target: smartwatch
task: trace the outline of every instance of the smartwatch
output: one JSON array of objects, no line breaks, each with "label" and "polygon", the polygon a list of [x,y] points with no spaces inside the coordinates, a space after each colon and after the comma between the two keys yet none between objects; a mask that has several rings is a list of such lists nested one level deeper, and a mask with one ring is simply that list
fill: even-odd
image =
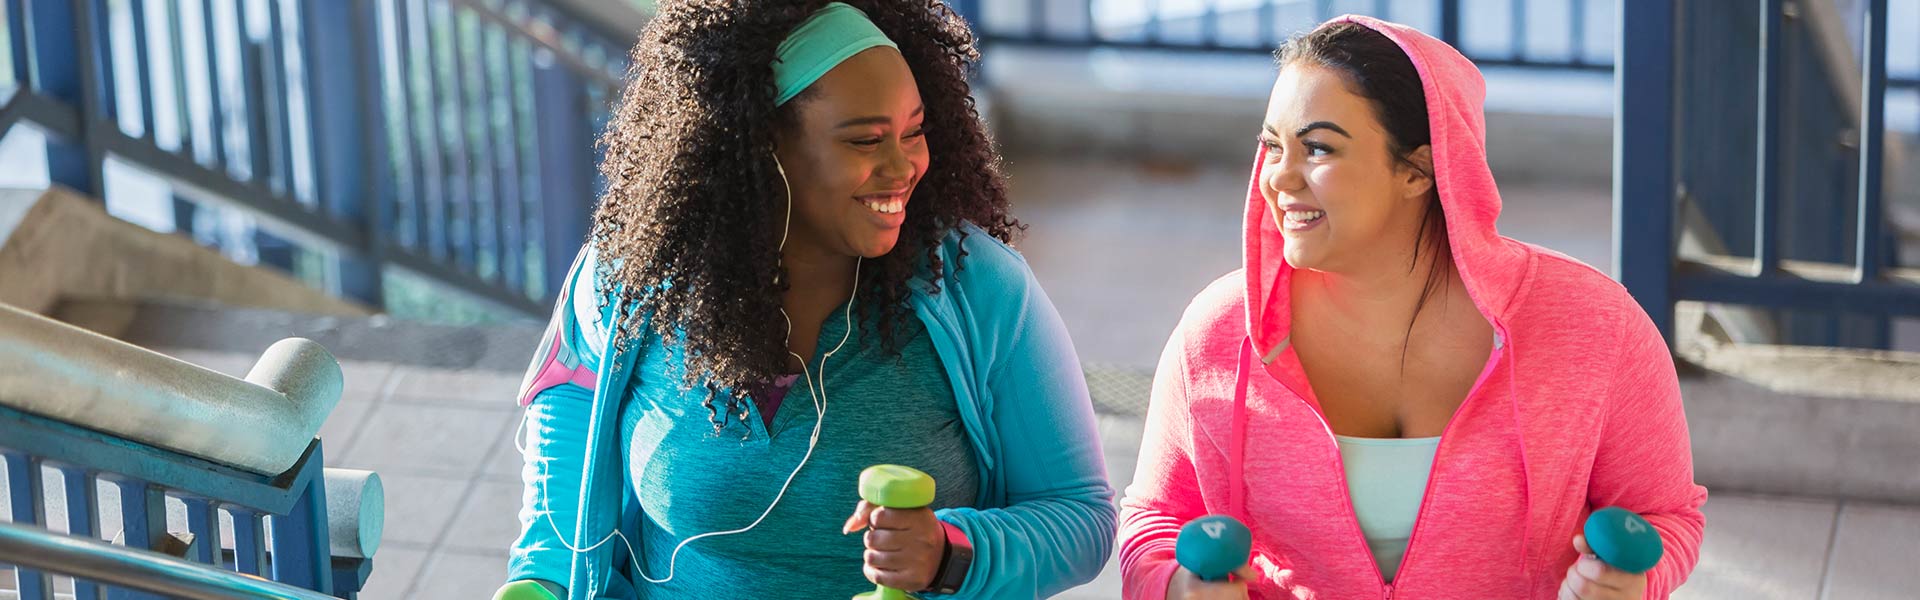
[{"label": "smartwatch", "polygon": [[973,561],[973,548],[964,531],[952,524],[941,520],[945,535],[945,547],[940,565],[927,592],[939,594],[955,594],[964,586],[967,575]]}]

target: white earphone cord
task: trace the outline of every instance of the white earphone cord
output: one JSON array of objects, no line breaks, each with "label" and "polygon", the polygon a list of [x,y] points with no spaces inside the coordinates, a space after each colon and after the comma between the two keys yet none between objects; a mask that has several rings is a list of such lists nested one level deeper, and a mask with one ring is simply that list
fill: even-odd
[{"label": "white earphone cord", "polygon": [[[786,479],[776,496],[759,517],[745,527],[732,530],[711,532],[686,538],[677,545],[670,555],[668,573],[664,579],[656,579],[646,574],[639,564],[631,543],[617,527],[600,540],[582,549],[568,542],[552,519],[550,511],[542,515],[562,546],[576,553],[589,552],[616,538],[620,539],[627,550],[634,572],[650,583],[661,584],[673,580],[678,553],[691,542],[704,538],[744,533],[758,526],[783,499],[791,484],[810,459],[817,445],[824,421],[827,403],[825,373],[826,360],[841,350],[851,335],[851,298],[843,312],[844,329],[842,338],[835,348],[822,355],[819,367],[820,375],[817,388],[805,358],[788,349],[788,354],[801,363],[803,379],[816,410],[816,421],[809,439],[808,448],[802,459]],[[779,246],[783,251],[790,229],[792,210],[792,194],[783,169],[776,156],[775,163],[787,192],[785,224]],[[514,435],[514,443],[524,460],[530,460],[523,440],[528,412],[524,412]],[[791,320],[782,307],[781,312],[790,346]],[[854,289],[853,294],[857,295],[861,259],[857,258],[854,274]],[[551,505],[543,484],[539,489],[542,506]],[[545,460],[536,460],[536,466],[544,465]],[[537,481],[546,479],[543,471]]]}]

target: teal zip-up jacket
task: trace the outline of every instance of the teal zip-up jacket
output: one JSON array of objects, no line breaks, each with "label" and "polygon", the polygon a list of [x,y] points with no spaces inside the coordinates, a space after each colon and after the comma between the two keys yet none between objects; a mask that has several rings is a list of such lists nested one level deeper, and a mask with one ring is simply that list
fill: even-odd
[{"label": "teal zip-up jacket", "polygon": [[[971,224],[964,224],[946,237],[939,250],[948,272],[935,292],[927,268],[912,283],[910,304],[927,329],[951,383],[980,472],[980,496],[973,507],[939,510],[935,515],[965,532],[976,552],[964,588],[947,598],[988,600],[1047,597],[1093,579],[1107,561],[1115,538],[1116,513],[1084,376],[1064,325],[1025,261],[1015,250]],[[526,408],[521,533],[511,549],[508,580],[537,579],[566,583],[569,600],[646,597],[648,584],[632,573],[625,545],[619,538],[604,541],[615,528],[638,544],[639,507],[624,467],[625,443],[617,434],[621,405],[641,352],[669,352],[661,372],[638,373],[642,385],[680,385],[684,371],[683,349],[652,334],[613,353],[612,307],[596,293],[593,251],[587,248],[577,260],[519,397]]]}]

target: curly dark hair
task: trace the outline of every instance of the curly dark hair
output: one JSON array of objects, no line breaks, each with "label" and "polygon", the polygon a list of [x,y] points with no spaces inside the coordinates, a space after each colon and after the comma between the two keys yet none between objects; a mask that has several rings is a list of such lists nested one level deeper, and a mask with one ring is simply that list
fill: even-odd
[{"label": "curly dark hair", "polygon": [[[780,309],[787,283],[778,248],[787,197],[773,157],[775,136],[807,94],[776,108],[772,66],[780,41],[827,0],[692,0],[663,3],[634,48],[626,85],[606,132],[599,139],[607,188],[594,215],[591,242],[599,257],[599,297],[615,304],[621,345],[644,337],[643,322],[664,339],[682,341],[686,357],[684,388],[706,387],[705,405],[717,430],[746,412],[747,393],[783,373],[788,358]],[[915,190],[896,246],[887,255],[863,262],[855,300],[863,327],[876,327],[887,349],[897,352],[893,333],[909,311],[909,281],[924,266],[937,283],[947,274],[937,247],[960,222],[971,222],[1007,243],[1025,227],[1011,217],[1000,161],[970,94],[969,77],[979,61],[974,36],[963,19],[939,0],[843,0],[861,9],[896,44],[913,74],[924,105],[930,164]],[[715,405],[715,396],[724,396],[725,410]]]}]

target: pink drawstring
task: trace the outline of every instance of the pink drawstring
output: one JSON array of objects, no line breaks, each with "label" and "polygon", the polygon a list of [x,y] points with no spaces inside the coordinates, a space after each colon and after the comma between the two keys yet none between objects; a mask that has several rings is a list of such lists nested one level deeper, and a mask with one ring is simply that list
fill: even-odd
[{"label": "pink drawstring", "polygon": [[1520,564],[1523,579],[1531,583],[1531,567],[1529,553],[1532,518],[1531,511],[1532,504],[1530,478],[1530,468],[1526,446],[1524,418],[1522,418],[1516,380],[1519,368],[1517,356],[1517,345],[1511,336],[1502,330],[1500,334],[1509,361],[1508,372],[1509,399],[1515,428],[1515,437],[1518,443],[1521,465],[1521,479],[1523,494],[1523,514],[1521,518],[1523,527],[1521,539]]},{"label": "pink drawstring", "polygon": [[1251,523],[1250,515],[1246,514],[1243,467],[1246,432],[1246,420],[1245,411],[1250,365],[1251,342],[1249,337],[1240,346],[1234,389],[1234,402],[1231,415],[1231,438],[1228,444],[1229,450],[1228,481],[1229,490],[1228,513],[1245,522]]}]

